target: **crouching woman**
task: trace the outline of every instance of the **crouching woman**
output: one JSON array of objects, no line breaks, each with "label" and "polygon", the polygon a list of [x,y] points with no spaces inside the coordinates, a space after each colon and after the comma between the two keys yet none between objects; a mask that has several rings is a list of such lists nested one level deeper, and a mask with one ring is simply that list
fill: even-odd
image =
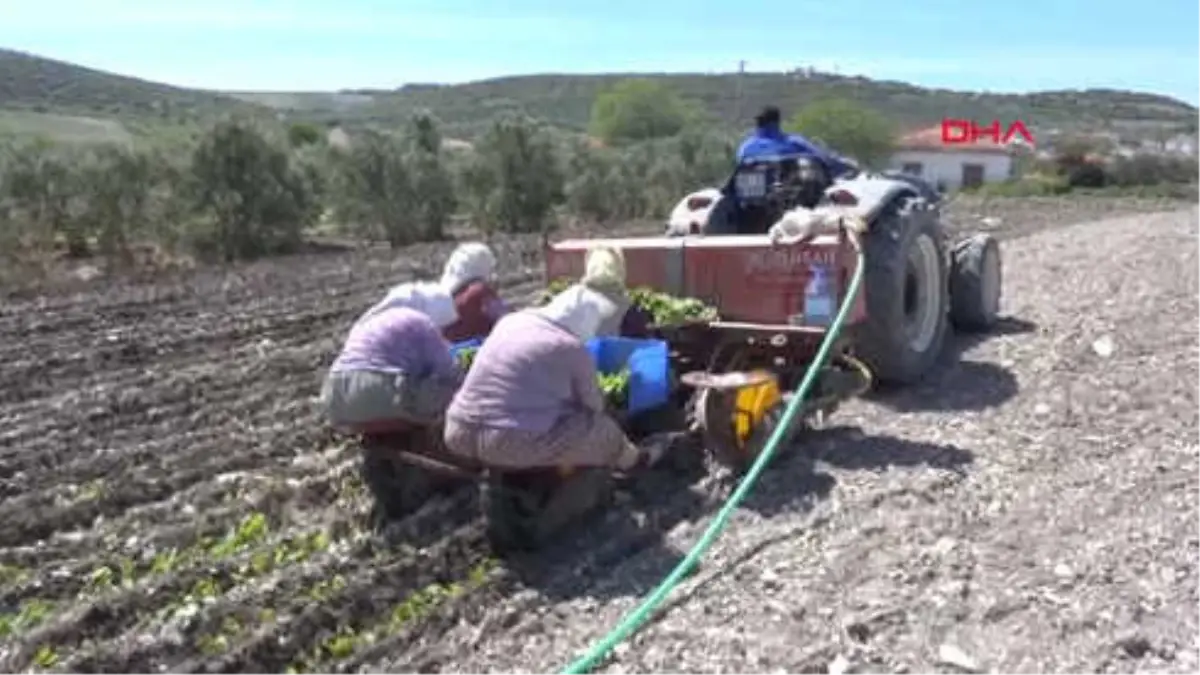
[{"label": "crouching woman", "polygon": [[450,347],[440,330],[457,319],[452,297],[436,284],[418,282],[395,288],[389,297],[390,305],[378,311],[371,310],[352,327],[341,352],[332,366],[323,386],[322,399],[331,423],[338,427],[366,433],[383,433],[427,426],[440,422],[461,378],[461,372],[449,351]]},{"label": "crouching woman", "polygon": [[584,343],[595,336],[601,324],[619,314],[619,308],[603,295],[578,283],[556,296],[544,307],[516,312],[501,319],[475,356],[473,365],[447,411],[444,440],[450,453],[501,472],[563,468],[598,468],[627,470],[654,459],[630,441],[615,420],[606,414],[604,400],[597,381],[597,370]]},{"label": "crouching woman", "polygon": [[364,434],[363,477],[375,496],[380,516],[397,517],[417,495],[401,482],[405,474],[394,458],[395,448],[433,455],[442,451],[441,420],[463,376],[449,351],[450,347],[440,331],[457,319],[452,297],[437,283],[417,282],[392,288],[386,306],[372,308],[353,325],[342,349],[324,381],[321,399],[330,422],[337,428]]},{"label": "crouching woman", "polygon": [[651,318],[648,313],[633,302],[627,288],[625,260],[621,250],[610,247],[598,247],[588,251],[585,260],[585,272],[580,281],[580,285],[598,293],[614,304],[616,309],[611,316],[606,316],[597,331],[598,336],[617,336],[637,338],[648,337]]},{"label": "crouching woman", "polygon": [[496,257],[487,245],[479,242],[470,242],[458,246],[452,253],[445,264],[440,282],[442,286],[453,298],[458,318],[442,330],[448,341],[455,342],[487,337],[500,317],[509,311],[495,289],[496,269]]}]

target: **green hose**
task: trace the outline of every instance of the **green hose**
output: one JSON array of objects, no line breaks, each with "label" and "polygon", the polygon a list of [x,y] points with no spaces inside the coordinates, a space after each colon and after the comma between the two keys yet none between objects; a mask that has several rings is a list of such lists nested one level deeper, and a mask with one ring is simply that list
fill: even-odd
[{"label": "green hose", "polygon": [[821,368],[828,359],[830,351],[860,290],[864,268],[864,260],[861,248],[857,247],[857,264],[845,297],[798,389],[760,455],[689,553],[651,593],[609,633],[597,642],[582,656],[563,670],[564,675],[588,673],[616,646],[645,624],[669,593],[687,576],[725,528],[730,517],[743,500],[775,453],[787,430],[791,427]]}]

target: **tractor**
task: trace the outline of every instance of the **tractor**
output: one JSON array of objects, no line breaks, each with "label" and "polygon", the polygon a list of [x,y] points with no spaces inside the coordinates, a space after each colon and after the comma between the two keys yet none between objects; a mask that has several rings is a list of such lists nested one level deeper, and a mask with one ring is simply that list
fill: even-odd
[{"label": "tractor", "polygon": [[[547,278],[578,278],[587,249],[602,244],[624,251],[628,285],[704,300],[718,309],[720,321],[660,328],[659,337],[668,343],[680,386],[692,389],[688,415],[703,432],[709,449],[731,464],[744,468],[755,459],[824,339],[827,326],[806,314],[806,290],[815,270],[832,271],[836,304],[840,304],[861,252],[865,267],[861,290],[849,310],[846,325],[803,410],[805,420],[827,416],[844,399],[863,393],[878,383],[900,387],[918,382],[935,364],[950,331],[977,332],[989,330],[997,323],[1001,290],[1001,261],[998,242],[988,234],[975,234],[951,243],[940,222],[940,192],[920,179],[864,173],[830,182],[818,165],[804,158],[777,158],[739,167],[723,189],[706,189],[688,195],[673,209],[664,237],[570,240],[547,245],[545,260]],[[765,232],[783,213],[798,206],[829,208],[866,227],[859,233],[846,228],[790,244],[775,244]]]}]

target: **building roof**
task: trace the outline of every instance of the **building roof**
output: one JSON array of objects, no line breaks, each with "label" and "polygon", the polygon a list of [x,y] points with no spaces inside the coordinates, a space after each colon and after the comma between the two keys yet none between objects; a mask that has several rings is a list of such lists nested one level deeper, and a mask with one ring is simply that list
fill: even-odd
[{"label": "building roof", "polygon": [[922,129],[903,135],[897,140],[896,149],[903,150],[928,152],[986,154],[1009,154],[1014,146],[1022,144],[1015,140],[1006,145],[997,144],[986,138],[973,142],[948,143],[943,140],[941,124],[928,128]]}]

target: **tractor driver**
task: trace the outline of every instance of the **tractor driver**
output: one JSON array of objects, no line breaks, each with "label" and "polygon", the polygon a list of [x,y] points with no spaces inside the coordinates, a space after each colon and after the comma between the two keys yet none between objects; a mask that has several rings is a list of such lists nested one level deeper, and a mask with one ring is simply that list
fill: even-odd
[{"label": "tractor driver", "polygon": [[784,157],[807,156],[814,158],[822,164],[830,180],[856,170],[852,163],[831,152],[826,151],[799,134],[786,134],[781,129],[781,112],[776,106],[767,106],[755,117],[756,127],[742,143],[737,152],[736,159],[739,166],[769,157]]},{"label": "tractor driver", "polygon": [[[780,209],[787,210],[796,205],[813,207],[832,180],[857,170],[851,162],[814,144],[800,135],[784,133],[780,127],[781,113],[776,106],[767,106],[756,116],[756,129],[741,143],[736,155],[737,167],[722,191],[727,212],[724,217],[715,219],[718,224],[711,233],[764,234],[781,215]],[[788,192],[770,195],[765,186],[756,187],[756,194],[746,193],[738,186],[739,176],[747,166],[764,162],[776,164],[782,173],[769,180],[790,186]],[[781,197],[785,203],[775,203]]]}]

